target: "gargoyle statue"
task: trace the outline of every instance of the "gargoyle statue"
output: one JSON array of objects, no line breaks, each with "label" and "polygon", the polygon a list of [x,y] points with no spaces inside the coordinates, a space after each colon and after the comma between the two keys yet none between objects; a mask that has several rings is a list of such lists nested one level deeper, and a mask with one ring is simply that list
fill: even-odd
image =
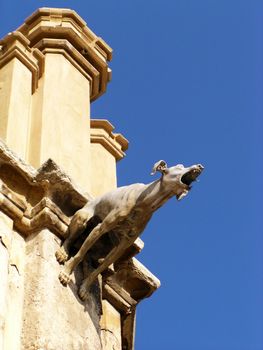
[{"label": "gargoyle statue", "polygon": [[[179,200],[186,196],[191,187],[191,183],[196,180],[204,168],[201,164],[185,167],[180,164],[168,168],[166,162],[162,160],[154,165],[152,175],[157,171],[161,172],[161,178],[148,184],[143,184],[139,183],[118,188],[90,201],[81,209],[74,214],[68,229],[68,236],[61,247],[56,253],[57,260],[61,263],[65,263],[64,270],[59,274],[59,279],[63,285],[67,285],[70,281],[70,276],[74,269],[84,258],[86,254],[100,237],[112,230],[118,238],[118,243],[101,262],[98,267],[89,274],[83,281],[79,290],[79,294],[82,300],[87,299],[89,286],[95,281],[99,274],[112,265],[139,236],[145,228],[153,213],[165,203],[169,199],[174,196]],[[78,251],[74,256],[69,259],[69,249],[73,243],[84,231],[89,223],[92,219],[96,219],[98,223],[91,231]]]}]

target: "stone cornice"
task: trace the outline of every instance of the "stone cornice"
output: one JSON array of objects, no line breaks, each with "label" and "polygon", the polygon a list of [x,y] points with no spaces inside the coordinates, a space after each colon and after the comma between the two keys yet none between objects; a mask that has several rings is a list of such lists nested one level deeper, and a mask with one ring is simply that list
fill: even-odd
[{"label": "stone cornice", "polygon": [[100,75],[99,71],[87,60],[79,52],[68,40],[62,39],[45,38],[39,41],[35,46],[37,48],[45,55],[47,53],[57,53],[62,54],[88,81],[89,79],[91,90],[93,95],[99,94]]},{"label": "stone cornice", "polygon": [[117,161],[123,158],[128,147],[128,140],[122,135],[113,133],[114,127],[108,120],[104,119],[91,119],[91,137],[91,143],[98,143],[102,145],[106,149],[115,157]]},{"label": "stone cornice", "polygon": [[[111,78],[111,71],[108,66],[107,61],[111,60],[112,56],[112,50],[101,38],[96,36],[87,26],[85,21],[74,11],[69,9],[41,8],[26,19],[24,24],[17,29],[20,32],[30,41],[29,46],[32,48],[39,48],[44,54],[48,52],[61,53],[60,49],[67,53],[66,58],[76,62],[74,65],[81,68],[80,72],[87,78],[87,75],[91,77],[92,80],[90,96],[92,102],[106,91],[106,87]],[[52,41],[52,39],[56,39],[56,44]]]},{"label": "stone cornice", "polygon": [[21,208],[20,204],[19,197],[15,196],[13,191],[10,191],[10,189],[6,188],[4,184],[0,181],[0,207],[3,212],[14,220],[14,228],[20,232],[25,236],[28,236],[34,232],[43,228],[48,228],[52,232],[62,238],[66,238],[68,223],[68,219],[59,209],[49,198],[43,198],[37,207],[31,209],[27,208]]},{"label": "stone cornice", "polygon": [[[42,21],[47,22],[47,26],[53,26],[54,24],[58,24],[63,26],[72,25],[78,35],[85,37],[89,42],[93,43],[93,45],[109,62],[112,58],[112,50],[106,42],[101,38],[96,36],[96,35],[92,30],[87,27],[87,23],[73,10],[69,9],[55,8],[40,8],[37,10],[25,20],[25,24],[18,28],[21,31],[25,30],[25,27],[32,28],[33,23],[38,23]],[[81,33],[78,32],[81,27]]]}]

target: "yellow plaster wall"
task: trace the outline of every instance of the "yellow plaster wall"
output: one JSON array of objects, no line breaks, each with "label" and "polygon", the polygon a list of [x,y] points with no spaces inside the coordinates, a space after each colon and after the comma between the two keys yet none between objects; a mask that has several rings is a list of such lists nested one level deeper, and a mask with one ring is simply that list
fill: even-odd
[{"label": "yellow plaster wall", "polygon": [[45,72],[44,77],[40,79],[38,91],[34,94],[33,99],[32,117],[28,157],[28,161],[37,168],[40,165],[50,157],[69,174],[84,190],[89,191],[90,187],[89,181],[90,177],[90,155],[90,106],[89,97],[90,87],[89,82],[62,54],[51,54],[47,53],[45,59]]},{"label": "yellow plaster wall", "polygon": [[108,191],[113,189],[117,187],[116,170],[116,161],[115,157],[100,144],[98,143],[91,143],[90,148],[91,146],[91,194],[96,197],[105,193]]},{"label": "yellow plaster wall", "polygon": [[25,159],[28,135],[31,97],[32,83],[32,74],[27,67],[16,58],[14,58],[3,67],[0,69],[0,116],[1,120],[0,127],[0,137],[6,141],[7,145],[21,157]]},{"label": "yellow plaster wall", "polygon": [[9,106],[11,97],[10,93],[12,86],[12,79],[14,63],[14,59],[10,63],[1,68],[0,73],[0,115],[1,119],[0,126],[0,137],[5,140],[6,140],[7,133],[8,121]]}]

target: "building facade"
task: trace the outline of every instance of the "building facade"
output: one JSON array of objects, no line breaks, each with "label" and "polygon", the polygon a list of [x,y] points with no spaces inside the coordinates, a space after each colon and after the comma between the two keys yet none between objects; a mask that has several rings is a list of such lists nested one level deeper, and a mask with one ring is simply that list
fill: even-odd
[{"label": "building facade", "polygon": [[[78,288],[84,272],[92,268],[88,258],[78,267],[68,287],[62,286],[58,279],[61,268],[55,257],[55,252],[67,236],[68,226],[74,213],[92,199],[116,187],[116,162],[124,157],[129,142],[121,134],[115,133],[111,123],[104,119],[90,119],[90,103],[104,93],[111,78],[111,71],[108,64],[112,57],[112,49],[89,29],[83,19],[74,11],[67,9],[41,8],[34,13],[15,31],[5,36],[0,42],[0,260],[0,350],[130,350],[134,348],[135,317],[137,304],[156,290],[161,282],[134,257],[143,249],[143,242],[138,238],[114,265],[114,270],[110,268],[104,272],[90,290],[90,296],[86,302],[81,301],[78,295]],[[107,239],[96,246],[94,255],[99,255],[107,243]]]}]

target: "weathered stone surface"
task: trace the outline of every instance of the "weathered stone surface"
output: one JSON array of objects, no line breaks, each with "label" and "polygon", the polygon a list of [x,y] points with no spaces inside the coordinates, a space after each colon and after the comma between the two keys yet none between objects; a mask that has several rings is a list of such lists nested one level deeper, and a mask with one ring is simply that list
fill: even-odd
[{"label": "weathered stone surface", "polygon": [[69,288],[64,288],[58,281],[58,275],[60,268],[55,258],[55,252],[58,247],[59,242],[49,230],[42,230],[27,239],[26,252],[25,285],[24,308],[24,319],[22,335],[22,349],[26,350],[31,349],[59,350],[70,349],[90,349],[101,350],[99,321],[100,317],[100,293],[91,292],[89,300],[84,304],[78,297],[76,285],[82,273],[81,269],[77,270],[74,277],[74,281]]},{"label": "weathered stone surface", "polygon": [[21,330],[23,315],[24,293],[24,255],[25,243],[23,238],[17,232],[13,231],[13,235],[11,253],[10,253],[8,281],[9,283],[8,289],[7,304],[7,313],[5,329],[5,349],[15,350],[20,348],[21,342]]},{"label": "weathered stone surface", "polygon": [[141,263],[134,257],[130,259],[121,260],[115,264],[116,268],[116,273],[107,279],[107,283],[113,288],[117,286],[125,290],[129,295],[132,298],[138,303],[143,299],[151,296],[154,291],[159,288],[161,284],[159,279],[154,275]]},{"label": "weathered stone surface", "polygon": [[103,349],[108,350],[122,350],[121,320],[121,316],[119,312],[106,300],[102,300],[103,308],[103,315],[101,321],[101,335],[102,339]]},{"label": "weathered stone surface", "polygon": [[23,238],[16,232],[12,230],[13,223],[12,220],[2,213],[0,211],[0,238],[1,280],[3,280],[3,288],[1,288],[0,307],[1,312],[0,316],[1,328],[0,343],[2,343],[2,349],[7,350],[15,350],[20,348],[20,340],[23,310],[24,288],[24,249],[25,243]]},{"label": "weathered stone surface", "polygon": [[[0,274],[1,278],[0,299],[0,349],[3,350],[4,348],[4,336],[6,320],[7,306],[8,282],[9,253],[8,250],[10,247],[9,241],[11,241],[10,237],[11,233],[12,224],[12,220],[2,213],[0,211]],[[5,237],[5,239],[2,238]]]}]

